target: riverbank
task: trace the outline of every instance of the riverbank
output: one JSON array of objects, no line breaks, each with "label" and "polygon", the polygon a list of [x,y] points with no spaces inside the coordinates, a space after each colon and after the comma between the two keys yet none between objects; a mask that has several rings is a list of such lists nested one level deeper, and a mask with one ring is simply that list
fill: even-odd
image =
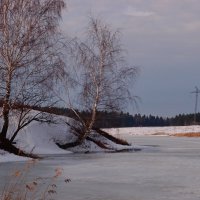
[{"label": "riverbank", "polygon": [[[63,122],[63,118],[58,117],[59,123],[55,124],[50,124],[44,123],[34,122],[27,127],[21,132],[17,138],[16,142],[17,146],[26,151],[41,155],[62,155],[68,154],[74,152],[84,153],[85,152],[89,153],[90,152],[106,152],[94,144],[86,142],[81,146],[69,150],[65,150],[61,149],[56,145],[56,141],[61,141],[72,140],[73,136],[69,133],[69,129]],[[106,129],[107,132],[119,138],[126,139],[129,143],[129,136],[147,136],[156,137],[163,136],[186,137],[200,137],[200,126],[182,126],[178,127],[142,127],[120,128],[116,128]],[[27,158],[17,156],[5,152],[0,150],[0,162],[23,161],[27,160]],[[124,147],[126,146],[115,145],[111,143],[110,144],[105,140],[105,144],[113,146],[116,149],[127,149],[131,146]],[[133,148],[145,148],[141,146],[135,142],[134,142]]]}]

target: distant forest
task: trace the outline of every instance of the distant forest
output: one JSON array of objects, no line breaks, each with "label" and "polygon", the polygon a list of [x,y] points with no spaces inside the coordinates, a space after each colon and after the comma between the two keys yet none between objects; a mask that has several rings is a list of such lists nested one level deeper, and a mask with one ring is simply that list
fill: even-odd
[{"label": "distant forest", "polygon": [[[101,128],[123,127],[148,127],[169,126],[180,126],[193,125],[194,123],[194,114],[181,114],[177,115],[174,117],[168,117],[166,118],[158,116],[148,115],[143,115],[139,114],[131,115],[129,113],[119,112],[112,112],[102,111],[97,113],[97,119],[94,127]],[[59,115],[67,116],[72,118],[76,118],[73,113],[69,110],[71,109],[63,108],[52,107],[50,108],[38,108],[37,106],[36,110],[41,110]],[[83,111],[81,112],[77,111],[82,117],[86,118],[91,115],[88,111]],[[197,113],[196,118],[197,124],[200,124],[200,113]]]}]

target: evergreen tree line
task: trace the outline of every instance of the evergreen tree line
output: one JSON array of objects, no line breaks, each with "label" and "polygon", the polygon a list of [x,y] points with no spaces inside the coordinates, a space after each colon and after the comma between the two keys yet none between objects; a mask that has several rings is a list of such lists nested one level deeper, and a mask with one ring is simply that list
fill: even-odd
[{"label": "evergreen tree line", "polygon": [[122,113],[114,112],[110,113],[106,112],[99,112],[98,115],[98,119],[96,125],[98,127],[104,128],[117,127],[149,127],[170,126],[185,126],[189,125],[200,124],[200,113],[197,113],[196,118],[196,122],[194,122],[194,114],[181,114],[177,115],[174,117],[167,117],[167,118],[159,116],[147,115],[143,115],[139,114],[131,115],[129,113],[125,113],[121,112]]},{"label": "evergreen tree line", "polygon": [[[169,126],[181,126],[194,125],[194,114],[181,114],[177,115],[174,117],[167,117],[167,118],[159,116],[148,115],[144,115],[138,114],[132,115],[128,113],[120,112],[116,112],[98,111],[97,114],[97,119],[94,126],[98,128],[102,128],[123,127],[148,127]],[[46,107],[40,108],[42,107],[37,107],[33,108],[36,110],[40,110],[59,115],[61,115],[69,117],[76,119],[76,117],[73,112],[69,109],[68,108]],[[82,117],[86,119],[90,117],[90,112],[88,111],[80,111],[76,110]],[[200,124],[200,113],[196,113],[196,124]]]},{"label": "evergreen tree line", "polygon": [[159,116],[147,115],[143,115],[139,114],[131,115],[129,113],[125,113],[121,112],[122,113],[114,112],[110,113],[104,112],[100,112],[99,114],[99,118],[97,126],[102,128],[119,127],[152,127],[173,126],[187,126],[189,125],[200,124],[200,113],[197,113],[196,118],[196,122],[194,122],[194,114],[181,114],[177,115],[174,117],[167,117],[167,118]]}]

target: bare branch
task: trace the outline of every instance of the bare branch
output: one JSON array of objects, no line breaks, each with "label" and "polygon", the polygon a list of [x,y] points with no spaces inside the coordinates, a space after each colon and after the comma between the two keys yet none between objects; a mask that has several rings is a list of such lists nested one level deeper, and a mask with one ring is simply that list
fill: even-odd
[{"label": "bare branch", "polygon": [[[100,19],[91,18],[89,24],[85,42],[75,42],[72,48],[72,58],[74,63],[76,75],[74,77],[76,83],[77,81],[76,87],[78,104],[72,104],[69,94],[68,96],[70,104],[70,108],[78,108],[81,110],[88,110],[90,114],[89,117],[85,117],[76,112],[77,118],[82,125],[82,132],[79,131],[78,144],[89,136],[96,120],[97,120],[96,116],[98,111],[109,110],[119,110],[126,106],[128,102],[133,102],[136,100],[129,89],[130,82],[134,82],[138,72],[138,67],[129,67],[124,60],[124,52],[121,45],[119,35],[119,31],[112,31],[110,27],[102,22]],[[76,131],[73,127],[73,132]]]},{"label": "bare branch", "polygon": [[11,116],[11,111],[15,113],[18,117],[17,131],[18,131],[37,118],[42,118],[43,115],[41,111],[38,115],[33,115],[30,111],[32,106],[48,106],[57,101],[53,95],[52,91],[58,78],[63,75],[64,67],[64,63],[61,57],[61,51],[60,34],[58,29],[59,21],[61,17],[61,12],[65,6],[64,0],[1,0],[0,3],[0,65],[0,98],[3,102],[2,115],[4,123],[0,133],[2,137],[6,138],[9,124],[9,119]]}]

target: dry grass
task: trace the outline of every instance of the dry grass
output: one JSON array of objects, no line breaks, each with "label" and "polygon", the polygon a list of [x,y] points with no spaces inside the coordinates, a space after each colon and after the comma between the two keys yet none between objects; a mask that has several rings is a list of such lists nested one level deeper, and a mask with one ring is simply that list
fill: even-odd
[{"label": "dry grass", "polygon": [[[62,175],[63,169],[58,167],[59,168],[56,168],[54,173],[52,177],[47,178],[37,177],[33,180],[29,181],[27,181],[28,174],[29,175],[32,168],[36,163],[38,161],[34,160],[31,160],[33,161],[28,161],[23,168],[24,169],[18,170],[14,170],[12,174],[11,173],[10,178],[7,184],[5,184],[3,191],[0,197],[0,200],[52,200],[54,199],[56,194],[57,194],[57,187],[56,182],[58,178]],[[70,179],[65,179],[64,182],[67,183],[71,181]]]},{"label": "dry grass", "polygon": [[179,133],[173,134],[170,136],[181,137],[200,137],[200,132],[191,132],[189,133]]}]

